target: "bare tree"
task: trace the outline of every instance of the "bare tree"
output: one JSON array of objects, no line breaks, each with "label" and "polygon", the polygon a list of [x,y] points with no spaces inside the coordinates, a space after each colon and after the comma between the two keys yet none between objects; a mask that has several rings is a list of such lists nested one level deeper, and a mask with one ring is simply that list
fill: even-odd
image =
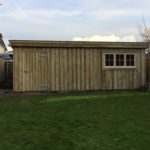
[{"label": "bare tree", "polygon": [[139,32],[144,42],[147,42],[149,46],[146,50],[146,53],[150,53],[150,26],[146,24],[145,18],[143,16],[142,21],[142,26],[139,27]]},{"label": "bare tree", "polygon": [[140,25],[139,31],[142,38],[144,42],[146,42],[150,43],[150,26],[147,25],[145,19],[144,18],[142,19],[143,23],[141,27]]}]

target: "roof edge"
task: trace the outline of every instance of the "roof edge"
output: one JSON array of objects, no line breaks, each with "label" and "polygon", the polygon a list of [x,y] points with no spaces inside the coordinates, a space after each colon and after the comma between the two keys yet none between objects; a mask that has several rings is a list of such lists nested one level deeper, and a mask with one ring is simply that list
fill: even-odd
[{"label": "roof edge", "polygon": [[9,40],[10,44],[10,46],[15,47],[44,47],[61,48],[65,48],[70,47],[68,48],[78,47],[83,48],[81,47],[89,48],[87,47],[96,48],[96,47],[103,48],[137,48],[144,49],[148,48],[148,43],[144,42],[96,42],[80,41],[49,41],[33,40]]}]

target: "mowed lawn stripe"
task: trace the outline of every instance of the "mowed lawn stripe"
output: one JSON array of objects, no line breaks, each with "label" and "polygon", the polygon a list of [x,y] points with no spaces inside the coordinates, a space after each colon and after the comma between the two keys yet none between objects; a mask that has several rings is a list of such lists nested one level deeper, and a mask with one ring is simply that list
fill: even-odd
[{"label": "mowed lawn stripe", "polygon": [[129,92],[103,92],[81,93],[68,94],[62,93],[51,95],[32,95],[0,96],[0,149],[9,150],[43,150],[47,149],[54,150],[78,150],[82,149],[89,150],[97,149],[104,150],[145,150],[149,149],[150,145],[149,139],[150,139],[150,92]]}]

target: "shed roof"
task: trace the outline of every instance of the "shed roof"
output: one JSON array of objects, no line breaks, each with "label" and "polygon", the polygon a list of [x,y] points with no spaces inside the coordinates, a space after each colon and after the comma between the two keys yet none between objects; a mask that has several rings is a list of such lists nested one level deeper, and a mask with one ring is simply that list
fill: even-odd
[{"label": "shed roof", "polygon": [[74,47],[85,48],[83,47],[88,48],[131,48],[144,49],[148,48],[148,43],[142,42],[95,42],[79,41],[46,41],[30,40],[10,40],[10,45],[13,47],[44,47],[61,48],[72,48]]}]

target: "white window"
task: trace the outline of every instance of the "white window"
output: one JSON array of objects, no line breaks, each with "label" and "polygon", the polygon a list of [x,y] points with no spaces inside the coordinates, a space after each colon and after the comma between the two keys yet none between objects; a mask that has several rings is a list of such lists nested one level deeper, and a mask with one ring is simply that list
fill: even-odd
[{"label": "white window", "polygon": [[105,53],[104,56],[104,67],[107,68],[135,68],[135,54],[125,53],[126,54],[122,53],[124,54],[120,53],[122,54],[118,53]]}]

